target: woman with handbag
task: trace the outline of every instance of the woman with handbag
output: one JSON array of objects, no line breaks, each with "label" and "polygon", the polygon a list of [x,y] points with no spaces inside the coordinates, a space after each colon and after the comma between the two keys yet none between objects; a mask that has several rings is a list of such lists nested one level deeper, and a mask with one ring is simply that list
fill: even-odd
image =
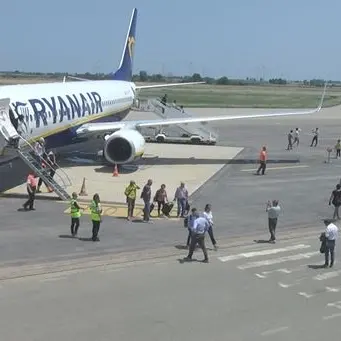
[{"label": "woman with handbag", "polygon": [[168,201],[166,189],[166,185],[164,184],[162,184],[160,188],[160,189],[157,190],[155,194],[154,199],[153,201],[157,203],[158,207],[158,216],[159,218],[161,214],[160,213],[164,206],[167,201]]},{"label": "woman with handbag", "polygon": [[334,212],[333,217],[334,221],[336,219],[340,220],[339,211],[339,209],[341,205],[341,185],[337,183],[336,187],[335,191],[334,189],[329,200],[329,205],[333,204],[334,208]]}]

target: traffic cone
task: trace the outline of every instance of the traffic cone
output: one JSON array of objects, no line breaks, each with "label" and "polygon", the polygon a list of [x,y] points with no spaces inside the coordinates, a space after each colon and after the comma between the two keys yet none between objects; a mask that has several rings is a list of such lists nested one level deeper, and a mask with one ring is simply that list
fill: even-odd
[{"label": "traffic cone", "polygon": [[86,196],[88,195],[86,191],[85,180],[85,178],[83,178],[83,181],[82,186],[80,191],[79,196]]},{"label": "traffic cone", "polygon": [[115,163],[113,174],[114,177],[117,177],[119,175],[118,170],[118,168],[116,164]]}]

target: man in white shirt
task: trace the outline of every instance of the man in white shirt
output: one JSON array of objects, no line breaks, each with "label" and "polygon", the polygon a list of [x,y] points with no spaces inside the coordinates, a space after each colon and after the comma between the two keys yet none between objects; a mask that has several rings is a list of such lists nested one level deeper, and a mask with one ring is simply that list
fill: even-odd
[{"label": "man in white shirt", "polygon": [[192,256],[195,249],[197,243],[198,243],[202,250],[204,255],[204,261],[202,262],[208,263],[208,256],[205,244],[205,234],[208,230],[210,225],[207,219],[203,217],[200,217],[198,213],[196,211],[195,215],[195,219],[192,226],[188,226],[191,230],[191,240],[189,252],[188,256],[183,260],[190,261],[192,260]]},{"label": "man in white shirt", "polygon": [[298,148],[299,144],[299,138],[301,129],[300,128],[296,128],[294,135],[294,137],[293,146],[296,142]]},{"label": "man in white shirt", "polygon": [[188,192],[183,181],[177,189],[174,196],[174,200],[178,201],[177,202],[177,217],[181,216],[183,219],[185,213],[188,200]]},{"label": "man in white shirt", "polygon": [[327,219],[323,221],[326,227],[325,233],[326,241],[325,258],[325,262],[324,267],[328,267],[329,263],[329,252],[330,254],[331,261],[330,263],[330,267],[333,267],[334,261],[334,256],[335,244],[336,240],[338,237],[338,227],[329,220]]},{"label": "man in white shirt", "polygon": [[268,224],[270,235],[269,243],[275,243],[276,237],[276,228],[278,219],[281,209],[279,205],[278,204],[278,200],[273,200],[272,205],[270,201],[268,201],[266,209],[266,211],[268,214]]}]

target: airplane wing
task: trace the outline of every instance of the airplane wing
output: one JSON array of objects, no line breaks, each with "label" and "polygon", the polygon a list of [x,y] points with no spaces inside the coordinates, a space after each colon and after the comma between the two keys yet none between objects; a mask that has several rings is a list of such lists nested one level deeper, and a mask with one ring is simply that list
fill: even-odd
[{"label": "airplane wing", "polygon": [[199,123],[203,123],[219,121],[243,119],[273,117],[286,116],[309,115],[320,111],[322,107],[326,91],[327,84],[326,84],[318,107],[314,109],[289,112],[280,112],[259,114],[241,115],[228,115],[208,117],[183,117],[169,119],[132,121],[116,122],[94,123],[85,124],[79,127],[76,131],[77,135],[84,135],[105,132],[115,131],[121,129],[136,129],[142,127],[166,126],[184,124]]},{"label": "airplane wing", "polygon": [[138,90],[154,88],[158,88],[169,87],[176,86],[193,85],[200,84],[204,84],[207,82],[190,82],[186,83],[174,83],[160,84],[152,85],[140,86],[136,86],[137,91]]}]

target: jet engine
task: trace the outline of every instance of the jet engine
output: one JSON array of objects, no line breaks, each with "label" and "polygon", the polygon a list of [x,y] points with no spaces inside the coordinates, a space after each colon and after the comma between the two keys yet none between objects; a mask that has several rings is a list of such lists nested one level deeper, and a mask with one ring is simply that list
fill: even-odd
[{"label": "jet engine", "polygon": [[123,164],[132,162],[137,159],[141,157],[144,153],[145,145],[145,139],[138,131],[130,129],[122,129],[110,135],[105,136],[105,140],[103,152],[105,159],[109,162],[113,164]]}]

